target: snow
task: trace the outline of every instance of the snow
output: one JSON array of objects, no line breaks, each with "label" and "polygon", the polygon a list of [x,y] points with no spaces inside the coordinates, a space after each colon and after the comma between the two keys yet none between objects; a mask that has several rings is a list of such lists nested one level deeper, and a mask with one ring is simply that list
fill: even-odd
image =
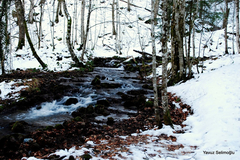
[{"label": "snow", "polygon": [[[223,58],[215,63],[210,64],[210,66],[203,74],[195,75],[195,78],[190,80],[185,83],[169,88],[169,92],[175,93],[186,103],[193,107],[194,113],[193,115],[188,117],[184,123],[191,127],[188,132],[179,137],[178,142],[182,143],[186,143],[199,146],[196,157],[197,159],[204,156],[207,159],[219,159],[220,155],[216,154],[210,155],[204,155],[203,151],[231,151],[236,153],[230,157],[240,157],[240,141],[238,137],[240,136],[240,97],[238,96],[240,89],[240,78],[238,75],[240,72],[240,55],[234,56],[227,56]],[[221,158],[229,158],[228,155],[221,155]],[[211,69],[217,67],[221,67],[214,70]]]},{"label": "snow", "polygon": [[18,87],[14,84],[18,84],[21,80],[15,80],[17,81],[12,81],[8,82],[4,81],[0,83],[0,96],[2,100],[8,99],[11,98],[19,98],[17,97],[21,94],[17,93],[24,88],[26,88],[29,86],[20,86]]},{"label": "snow", "polygon": [[[128,152],[119,152],[122,156],[136,160],[144,159],[167,160],[182,159],[195,160],[226,160],[224,159],[238,160],[240,156],[240,89],[240,55],[224,55],[224,30],[219,30],[214,32],[207,32],[202,35],[202,41],[200,45],[201,34],[197,32],[195,41],[196,45],[196,53],[201,57],[205,56],[209,57],[213,57],[203,63],[205,67],[202,74],[197,74],[196,66],[193,66],[194,78],[184,83],[180,83],[174,86],[168,88],[168,92],[175,93],[185,103],[192,107],[194,114],[187,117],[185,129],[187,133],[181,134],[172,133],[174,131],[170,126],[165,126],[161,129],[154,129],[139,133],[132,134],[130,137],[139,136],[147,136],[147,142],[140,142],[136,144],[126,145],[129,150]],[[151,48],[149,28],[143,21],[138,21],[139,16],[145,20],[150,17],[150,12],[145,11],[144,8],[150,8],[150,1],[140,0],[133,3],[143,7],[137,9],[132,7],[133,10],[129,13],[122,10],[122,20],[132,25],[132,29],[126,25],[122,27],[122,55],[117,54],[112,50],[104,46],[103,43],[115,48],[115,40],[109,36],[96,39],[95,33],[102,35],[112,32],[110,23],[107,25],[103,24],[91,29],[90,40],[88,44],[89,52],[88,56],[99,57],[110,57],[114,56],[133,57],[140,56],[132,49],[141,50],[139,40],[140,38],[146,52],[151,53]],[[55,25],[55,45],[56,49],[52,51],[51,43],[50,22],[52,20],[49,15],[53,6],[48,2],[45,8],[48,12],[44,16],[43,26],[44,40],[40,49],[37,49],[38,54],[47,65],[49,70],[58,71],[68,70],[72,61],[68,52],[67,47],[64,41],[64,19],[60,17],[60,22]],[[17,38],[12,40],[13,52],[10,56],[8,70],[15,69],[42,68],[32,55],[28,45],[21,50],[15,51],[17,42]],[[83,147],[78,148],[74,147],[70,149],[58,150],[53,154],[64,156],[66,160],[71,155],[75,157],[83,155],[86,150],[93,156],[92,160],[101,160],[102,158],[94,156],[93,152],[93,147]],[[0,82],[1,98],[3,99],[10,98],[6,96],[11,92],[17,92],[27,86],[13,87],[16,82]],[[111,21],[111,10],[106,11],[101,9],[92,12],[92,24],[99,23],[103,21]],[[166,140],[156,141],[157,137],[163,133],[177,137],[177,141]],[[37,44],[37,37],[34,31],[36,29],[35,25],[28,24],[30,34],[34,44]],[[170,144],[178,145],[182,144],[185,147],[174,151],[169,151],[165,148]],[[17,27],[13,27],[11,32],[13,36],[17,36]],[[109,6],[109,1],[102,4],[95,2],[99,7]],[[21,159],[34,160],[40,159],[33,157],[24,157]],[[63,60],[56,62],[56,56],[63,57]],[[95,146],[94,142],[88,141],[88,146]],[[82,53],[74,49],[75,52],[79,57]],[[161,75],[161,65],[158,68],[158,75]],[[118,154],[113,158],[122,159]],[[190,146],[198,146],[194,151]],[[182,127],[174,125],[175,130]],[[72,13],[70,6],[68,6],[69,13]],[[120,1],[120,5],[127,5]],[[100,21],[96,17],[103,17]],[[202,48],[207,44],[209,48]],[[66,3],[71,3],[74,1],[70,0]],[[76,43],[75,48],[80,47]],[[232,48],[228,49],[232,54]],[[125,140],[128,137],[120,137]],[[107,117],[96,117],[102,119]],[[187,154],[182,154],[185,152],[191,152]],[[232,41],[228,40],[230,45]],[[158,49],[161,45],[157,45]],[[229,30],[231,26],[229,23]]]}]

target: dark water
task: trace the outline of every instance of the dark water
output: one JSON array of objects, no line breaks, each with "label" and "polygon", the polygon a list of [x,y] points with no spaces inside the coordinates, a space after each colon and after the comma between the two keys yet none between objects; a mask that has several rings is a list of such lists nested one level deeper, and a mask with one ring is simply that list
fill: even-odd
[{"label": "dark water", "polygon": [[[0,117],[0,124],[9,124],[11,122],[22,120],[30,124],[41,126],[46,126],[58,124],[63,122],[71,118],[71,113],[80,107],[86,107],[91,104],[96,104],[97,100],[109,98],[114,98],[118,99],[122,98],[116,93],[121,92],[125,93],[130,90],[135,90],[142,89],[143,82],[137,79],[138,73],[127,72],[122,69],[124,68],[112,68],[96,67],[93,72],[85,74],[87,75],[81,77],[81,81],[77,81],[70,84],[76,86],[80,89],[78,93],[70,96],[67,96],[59,100],[55,100],[52,102],[44,102],[40,105],[32,108],[28,110],[14,113],[6,115]],[[91,82],[96,75],[99,75],[101,78],[101,83],[118,83],[122,87],[114,88],[105,88],[97,89],[92,87]],[[127,112],[134,112],[136,111],[127,110],[122,107],[121,104],[111,104],[111,109],[117,109],[124,110]],[[76,98],[79,102],[76,104],[68,105],[64,105],[64,104],[68,98]],[[127,115],[110,115],[120,118],[128,118]],[[5,128],[1,125],[0,125],[0,131]],[[148,98],[153,94],[149,91]],[[105,117],[97,117],[98,120]]]}]

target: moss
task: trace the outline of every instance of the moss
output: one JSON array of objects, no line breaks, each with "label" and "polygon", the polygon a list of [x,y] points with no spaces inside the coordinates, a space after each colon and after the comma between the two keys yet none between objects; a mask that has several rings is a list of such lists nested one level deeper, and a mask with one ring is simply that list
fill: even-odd
[{"label": "moss", "polygon": [[5,106],[0,105],[0,112],[3,111],[4,107]]},{"label": "moss", "polygon": [[145,105],[147,107],[153,107],[153,101],[149,101],[151,100],[147,101],[146,100]]},{"label": "moss", "polygon": [[63,125],[61,124],[56,124],[55,127],[57,129],[63,129]]},{"label": "moss", "polygon": [[83,121],[83,119],[79,116],[76,117],[72,120],[77,121]]},{"label": "moss", "polygon": [[55,127],[51,126],[46,126],[44,130],[48,130],[50,131]]},{"label": "moss", "polygon": [[107,121],[107,125],[113,125],[114,123],[114,118],[110,117],[108,117]]},{"label": "moss", "polygon": [[86,113],[88,114],[92,114],[94,111],[94,107],[91,105],[89,105],[86,109]]},{"label": "moss", "polygon": [[22,123],[18,121],[16,121],[13,125],[11,129],[13,132],[24,132],[24,127],[23,123]]},{"label": "moss", "polygon": [[92,158],[92,156],[88,154],[85,154],[80,157],[84,160],[88,160]]}]

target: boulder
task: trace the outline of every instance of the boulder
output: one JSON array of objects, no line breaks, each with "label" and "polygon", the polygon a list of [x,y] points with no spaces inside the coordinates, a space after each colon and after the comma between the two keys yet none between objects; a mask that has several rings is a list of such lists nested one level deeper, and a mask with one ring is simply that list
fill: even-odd
[{"label": "boulder", "polygon": [[70,105],[78,103],[78,99],[76,98],[70,98],[63,104],[66,105]]}]

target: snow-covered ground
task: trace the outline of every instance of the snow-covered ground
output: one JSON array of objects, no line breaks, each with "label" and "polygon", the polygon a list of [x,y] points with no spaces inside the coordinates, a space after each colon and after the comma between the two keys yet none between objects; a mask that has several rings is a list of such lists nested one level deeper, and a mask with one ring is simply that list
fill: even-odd
[{"label": "snow-covered ground", "polygon": [[[191,106],[195,113],[188,117],[184,124],[186,124],[186,133],[182,134],[177,134],[173,133],[174,130],[167,126],[160,130],[156,129],[150,130],[127,137],[120,137],[123,139],[146,136],[148,140],[129,145],[125,144],[127,152],[118,151],[118,155],[116,159],[122,159],[119,155],[135,160],[148,159],[152,159],[159,160],[163,159],[170,160],[176,159],[219,160],[236,160],[240,159],[240,98],[240,79],[239,75],[240,71],[240,55],[229,55],[223,56],[224,52],[224,30],[203,34],[202,40],[199,34],[196,35],[196,54],[202,56],[215,56],[215,60],[208,60],[204,62],[204,72],[200,74],[196,74],[196,68],[192,67],[195,73],[194,78],[186,82],[168,88],[168,91],[174,93],[181,98],[183,102]],[[145,11],[144,8],[150,8],[150,3],[143,0],[138,0],[138,2],[134,1],[134,4],[144,7],[142,8],[138,8],[132,7],[132,11],[121,10],[121,18],[127,22],[121,26],[122,38],[122,56],[139,56],[139,54],[133,52],[133,49],[141,50],[139,43],[139,37],[145,47],[145,51],[151,53],[151,48],[149,26],[142,21],[137,21],[141,18],[146,20],[150,17],[150,12]],[[72,61],[69,54],[64,40],[60,40],[64,35],[64,19],[60,17],[60,22],[55,27],[55,44],[56,49],[53,52],[51,46],[51,28],[49,24],[52,19],[49,15],[53,6],[49,2],[45,7],[46,11],[43,23],[44,40],[41,48],[37,51],[39,55],[48,66],[49,70],[59,71],[69,69],[70,65]],[[88,47],[93,50],[89,51],[94,57],[99,56],[107,57],[116,55],[116,53],[108,48],[103,47],[103,43],[115,48],[114,39],[109,36],[105,36],[102,38],[94,39],[94,34],[104,35],[111,32],[111,23],[107,25],[103,24],[92,28],[90,35],[90,40]],[[19,68],[23,69],[30,68],[40,68],[39,63],[34,59],[28,46],[28,44],[24,49],[10,54],[9,69],[14,69]],[[66,159],[71,155],[78,157],[84,154],[85,151],[89,151],[94,160],[101,160],[102,158],[94,156],[92,151],[95,144],[91,141],[87,141],[88,147],[81,146],[66,150],[58,150],[55,154],[63,156],[66,155]],[[92,26],[96,22],[100,23],[103,21],[111,21],[111,9],[107,10],[99,9],[92,13]],[[6,99],[7,91],[11,91],[12,82],[8,84],[1,82],[1,97]],[[168,140],[157,141],[158,136],[163,133],[177,137],[176,143]],[[165,148],[169,145],[182,145],[185,147],[174,151],[169,151]],[[34,25],[30,26],[30,34],[35,41],[34,44],[37,44],[37,40]],[[105,3],[97,3],[98,7],[109,7],[108,1]],[[12,51],[16,50],[14,49],[17,40],[13,39]],[[74,13],[71,9],[74,5],[68,5],[70,14]],[[62,61],[56,61],[57,56],[63,57]],[[16,33],[17,28],[12,27],[12,33]],[[75,49],[75,53],[79,56],[82,53]],[[126,3],[120,1],[120,5],[126,7]],[[230,36],[229,41],[229,46],[232,46],[232,41]],[[33,160],[38,159],[33,157],[23,159]],[[202,41],[199,53],[199,48],[200,38]],[[73,3],[73,0],[69,0],[67,3]],[[208,47],[204,49],[203,46],[207,44]],[[232,29],[231,23],[228,30]],[[99,22],[99,16],[103,18]],[[232,48],[228,49],[232,54]],[[161,67],[159,67],[159,71],[161,75]],[[193,150],[192,146],[198,146]],[[160,48],[159,43],[156,47]],[[181,126],[175,126],[176,129]],[[129,24],[133,25],[130,28]]]}]

